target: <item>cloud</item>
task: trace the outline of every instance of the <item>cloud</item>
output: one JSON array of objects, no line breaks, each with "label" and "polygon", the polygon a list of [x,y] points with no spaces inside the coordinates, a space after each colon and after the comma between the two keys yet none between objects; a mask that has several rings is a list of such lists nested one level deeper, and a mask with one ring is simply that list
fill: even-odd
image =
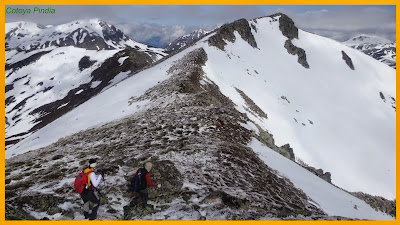
[{"label": "cloud", "polygon": [[116,24],[115,26],[120,29],[128,36],[134,40],[143,43],[152,45],[156,47],[164,47],[171,42],[176,39],[183,35],[190,33],[193,31],[201,28],[205,30],[211,30],[217,26],[215,25],[201,25],[197,26],[185,25],[171,25],[169,26],[156,24],[143,23],[139,24]]}]

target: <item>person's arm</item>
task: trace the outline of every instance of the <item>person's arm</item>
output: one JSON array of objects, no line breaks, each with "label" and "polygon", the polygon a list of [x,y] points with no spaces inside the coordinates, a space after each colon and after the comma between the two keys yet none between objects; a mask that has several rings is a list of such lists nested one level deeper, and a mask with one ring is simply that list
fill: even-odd
[{"label": "person's arm", "polygon": [[150,173],[147,173],[146,176],[146,178],[148,185],[155,187],[157,187],[157,184],[152,183],[150,179]]},{"label": "person's arm", "polygon": [[93,171],[90,175],[91,182],[94,187],[97,187],[99,184],[101,180],[102,176],[102,175],[97,176],[97,179],[95,174]]}]

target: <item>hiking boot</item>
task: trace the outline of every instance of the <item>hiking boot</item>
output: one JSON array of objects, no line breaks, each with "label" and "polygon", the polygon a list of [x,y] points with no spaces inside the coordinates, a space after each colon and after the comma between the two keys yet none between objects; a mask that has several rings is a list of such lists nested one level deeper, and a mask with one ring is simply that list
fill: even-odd
[{"label": "hiking boot", "polygon": [[90,215],[89,220],[93,220],[97,219],[97,216],[91,216]]},{"label": "hiking boot", "polygon": [[84,216],[86,220],[87,219],[89,218],[89,212],[84,212]]}]

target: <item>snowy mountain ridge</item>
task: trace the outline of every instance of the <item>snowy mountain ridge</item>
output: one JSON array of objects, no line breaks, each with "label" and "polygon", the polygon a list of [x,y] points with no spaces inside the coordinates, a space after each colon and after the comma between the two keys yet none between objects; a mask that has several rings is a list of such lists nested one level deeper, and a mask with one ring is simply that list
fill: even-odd
[{"label": "snowy mountain ridge", "polygon": [[347,40],[349,41],[342,42],[346,45],[356,49],[382,62],[395,69],[396,69],[396,43],[382,37],[366,35],[360,35]]},{"label": "snowy mountain ridge", "polygon": [[[391,216],[373,209],[364,202],[335,187],[302,168],[290,159],[291,152],[308,164],[331,172],[333,184],[351,191],[360,191],[392,199],[396,196],[395,173],[395,109],[396,78],[394,70],[356,50],[329,39],[297,29],[292,20],[282,13],[252,20],[243,19],[227,24],[188,47],[159,63],[120,82],[92,98],[8,149],[6,153],[6,210],[39,219],[44,216],[53,219],[82,219],[79,196],[74,195],[71,185],[74,178],[93,154],[100,159],[99,167],[110,169],[103,187],[107,195],[107,204],[100,207],[100,219],[190,220],[207,219],[215,220],[254,219],[263,220],[280,219],[325,220],[348,219],[393,220]],[[162,189],[150,190],[150,199],[155,208],[148,211],[141,211],[126,188],[127,178],[147,160],[155,163],[152,180],[162,184]],[[39,196],[55,203],[51,208],[42,208],[34,203]],[[67,168],[54,175],[54,168]],[[21,172],[27,180],[20,182]],[[36,174],[34,183],[30,174]]]},{"label": "snowy mountain ridge", "polygon": [[6,50],[5,54],[6,84],[5,96],[6,120],[6,146],[14,144],[47,124],[111,85],[126,77],[130,74],[166,56],[162,49],[152,48],[132,40],[113,26],[97,19],[81,20],[56,26],[45,26],[29,22],[22,22],[6,23]]},{"label": "snowy mountain ridge", "polygon": [[344,42],[343,43],[350,46],[351,45],[370,44],[393,44],[394,42],[382,37],[370,35],[362,34],[363,35],[358,35]]},{"label": "snowy mountain ridge", "polygon": [[114,26],[107,23],[99,19],[90,19],[88,20],[78,20],[68,23],[55,26],[45,26],[29,22],[18,22],[6,23],[6,49],[19,49],[27,52],[52,46],[71,46],[81,47],[89,50],[118,49],[122,49],[128,46],[143,51],[153,52],[160,56],[165,56],[161,49],[146,46],[146,45],[133,41]]}]

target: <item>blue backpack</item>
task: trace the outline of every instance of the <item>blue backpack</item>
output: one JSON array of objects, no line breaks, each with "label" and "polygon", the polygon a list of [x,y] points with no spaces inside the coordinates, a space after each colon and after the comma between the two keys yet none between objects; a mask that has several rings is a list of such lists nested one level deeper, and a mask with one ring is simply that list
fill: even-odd
[{"label": "blue backpack", "polygon": [[143,189],[142,180],[142,175],[144,178],[145,174],[142,174],[142,169],[139,169],[136,173],[136,175],[131,178],[131,187],[133,191],[134,192],[138,192]]}]

